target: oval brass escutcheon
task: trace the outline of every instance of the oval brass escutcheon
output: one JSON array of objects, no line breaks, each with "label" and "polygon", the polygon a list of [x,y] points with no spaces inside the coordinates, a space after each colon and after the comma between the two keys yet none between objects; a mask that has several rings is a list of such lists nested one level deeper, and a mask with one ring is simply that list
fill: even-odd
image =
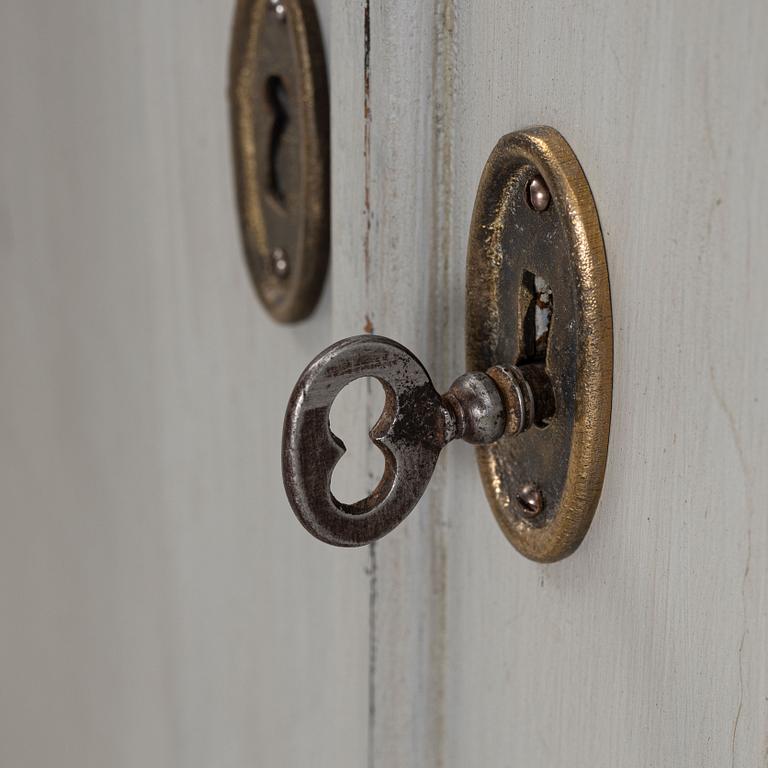
[{"label": "oval brass escutcheon", "polygon": [[319,299],[327,267],[329,243],[329,115],[328,92],[322,42],[316,13],[311,0],[239,0],[234,21],[230,63],[230,103],[237,192],[242,238],[248,266],[259,297],[276,321],[295,322],[309,315]]},{"label": "oval brass escutcheon", "polygon": [[578,547],[589,527],[602,489],[609,434],[612,386],[612,314],[605,252],[596,208],[585,176],[571,148],[556,130],[544,126],[504,136],[497,144],[485,166],[479,186],[470,231],[467,261],[466,353],[468,370],[485,370],[496,365],[543,364],[552,386],[555,409],[521,435],[505,435],[496,443],[478,448],[478,462],[487,497],[503,533],[524,556],[545,563],[566,557]]}]

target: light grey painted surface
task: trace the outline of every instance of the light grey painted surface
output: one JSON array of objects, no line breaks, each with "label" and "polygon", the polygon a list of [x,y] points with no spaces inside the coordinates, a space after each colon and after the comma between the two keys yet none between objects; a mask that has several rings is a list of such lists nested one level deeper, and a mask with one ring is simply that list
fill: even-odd
[{"label": "light grey painted surface", "polygon": [[[470,450],[457,445],[446,452],[437,486],[402,529],[377,545],[380,566],[377,636],[385,660],[402,653],[397,669],[418,668],[419,674],[400,677],[385,666],[380,677],[376,733],[409,736],[433,761],[410,758],[408,743],[391,763],[385,738],[376,746],[380,764],[467,766],[751,766],[768,764],[768,438],[766,323],[768,228],[764,179],[768,171],[768,54],[763,40],[768,8],[763,2],[711,3],[439,3],[433,24],[424,23],[421,40],[437,34],[434,83],[423,89],[420,108],[433,114],[433,137],[444,150],[439,165],[395,166],[381,183],[392,211],[431,210],[415,191],[422,170],[437,178],[442,195],[439,255],[414,261],[412,241],[386,249],[387,269],[431,291],[426,322],[443,346],[423,347],[445,385],[458,370],[463,322],[464,250],[477,181],[488,154],[501,134],[533,124],[552,124],[572,143],[592,186],[605,234],[614,306],[615,360],[614,418],[604,494],[592,529],[580,551],[560,565],[538,565],[525,561],[504,541],[486,505]],[[394,42],[385,22],[371,32],[373,52],[381,39],[389,52],[373,59],[373,69],[400,67],[410,54],[421,60],[408,19]],[[416,102],[393,77],[378,85],[390,101],[389,114],[410,113]],[[402,333],[399,315],[377,322],[381,333]]]},{"label": "light grey painted surface", "polygon": [[[0,10],[0,607],[0,764],[28,766],[499,766],[768,766],[768,437],[766,310],[768,231],[763,180],[768,172],[768,52],[762,40],[768,13],[764,3],[501,2],[322,2],[321,13],[331,60],[334,268],[319,314],[294,329],[273,326],[252,296],[240,258],[230,176],[225,94],[230,7],[175,3],[106,4],[76,0],[65,7],[8,1]],[[464,249],[477,180],[488,153],[502,133],[537,123],[553,124],[571,141],[592,186],[605,235],[613,296],[616,358],[613,423],[605,490],[593,527],[580,551],[563,563],[546,566],[526,562],[505,541],[486,506],[469,446],[448,448],[426,497],[402,527],[370,550],[342,551],[318,545],[296,524],[281,495],[277,451],[283,404],[302,365],[334,339],[372,329],[409,345],[444,389],[463,368]],[[377,399],[359,387],[332,416],[350,446],[340,484],[374,480],[379,461],[360,438],[361,413],[374,422]]]},{"label": "light grey painted surface", "polygon": [[279,471],[279,443],[284,403],[303,364],[331,338],[334,283],[313,323],[279,328],[265,315],[251,290],[240,253],[231,180],[226,85],[231,3],[77,1],[64,3],[3,2],[0,18],[0,623],[0,765],[29,768],[217,766],[361,766],[367,751],[368,589],[366,551],[339,553],[309,539],[284,502]]}]

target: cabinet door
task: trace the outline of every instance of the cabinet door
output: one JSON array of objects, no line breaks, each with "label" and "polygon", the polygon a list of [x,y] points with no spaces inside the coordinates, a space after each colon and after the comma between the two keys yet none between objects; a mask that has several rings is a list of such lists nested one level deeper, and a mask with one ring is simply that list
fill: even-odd
[{"label": "cabinet door", "polygon": [[605,238],[613,303],[615,366],[612,427],[605,486],[592,529],[575,555],[552,566],[525,561],[504,539],[487,508],[471,448],[457,445],[445,452],[429,492],[407,523],[372,549],[372,695],[374,764],[406,766],[750,766],[764,763],[768,752],[768,472],[767,324],[768,222],[764,181],[768,172],[768,51],[764,43],[768,6],[758,2],[536,2],[437,0],[431,3],[371,3],[366,12],[368,143],[364,146],[370,205],[363,234],[368,314],[376,331],[400,339],[424,357],[443,388],[463,369],[464,255],[471,212],[481,168],[497,139],[507,132],[536,124],[552,124],[570,141],[591,183]]},{"label": "cabinet door", "polygon": [[[639,4],[625,0],[559,2],[318,0],[329,65],[332,117],[332,267],[321,305],[308,321],[289,327],[272,324],[250,287],[238,239],[225,94],[232,4],[71,0],[64,5],[7,0],[0,8],[0,612],[0,764],[18,766],[287,766],[445,766],[753,766],[768,755],[768,473],[766,303],[768,234],[763,179],[768,173],[768,51],[763,42],[768,6],[755,0]],[[429,490],[409,519],[383,541],[362,550],[338,550],[313,541],[296,522],[281,491],[279,456],[282,410],[303,364],[334,339],[366,331],[394,337],[420,356],[443,391],[464,368],[464,260],[471,210],[482,166],[500,135],[535,124],[552,124],[571,142],[591,184],[605,237],[613,303],[615,358],[612,429],[604,491],[591,531],[576,554],[554,566],[527,562],[505,541],[486,504],[470,446],[454,445],[442,455]],[[364,383],[345,392],[331,417],[350,448],[334,477],[337,494],[357,498],[382,472],[381,456],[363,436],[382,406],[378,384]]]},{"label": "cabinet door", "polygon": [[[334,308],[344,297],[344,268],[337,268],[322,305],[309,322],[291,328],[275,325],[257,302],[241,254],[234,196],[227,97],[227,59],[234,3],[3,0],[0,6],[0,654],[0,765],[32,768],[326,766],[357,768],[366,762],[368,702],[368,584],[366,551],[339,553],[316,543],[298,526],[285,501],[280,474],[279,446],[283,408],[298,372],[335,333]],[[327,35],[331,2],[319,5]]]}]

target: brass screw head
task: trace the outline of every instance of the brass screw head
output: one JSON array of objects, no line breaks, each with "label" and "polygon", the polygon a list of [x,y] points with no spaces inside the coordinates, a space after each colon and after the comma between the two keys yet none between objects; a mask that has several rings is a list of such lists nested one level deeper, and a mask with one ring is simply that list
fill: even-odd
[{"label": "brass screw head", "polygon": [[271,254],[271,258],[272,270],[276,277],[283,279],[287,277],[290,271],[290,266],[285,252],[283,248],[278,247],[273,250]]},{"label": "brass screw head", "polygon": [[551,195],[547,186],[542,177],[537,175],[528,183],[527,191],[528,203],[532,209],[538,212],[544,212],[548,207],[551,200]]},{"label": "brass screw head", "polygon": [[517,496],[517,500],[520,506],[522,514],[527,518],[531,519],[540,515],[544,507],[544,501],[542,493],[538,486],[533,483],[528,483],[521,488]]},{"label": "brass screw head", "polygon": [[272,10],[276,17],[280,20],[284,20],[286,15],[286,8],[284,4],[281,0],[270,0],[270,5]]}]

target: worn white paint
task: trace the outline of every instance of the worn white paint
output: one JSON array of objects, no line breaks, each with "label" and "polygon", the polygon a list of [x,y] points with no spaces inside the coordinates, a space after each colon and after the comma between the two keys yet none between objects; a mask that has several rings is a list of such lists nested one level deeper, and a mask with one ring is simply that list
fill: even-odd
[{"label": "worn white paint", "polygon": [[[659,3],[605,2],[472,3],[455,0],[442,27],[427,15],[405,21],[399,41],[386,32],[372,71],[420,67],[426,55],[405,34],[413,23],[422,23],[421,40],[445,33],[433,56],[438,83],[425,79],[419,99],[394,76],[382,83],[391,116],[417,109],[433,113],[433,142],[450,149],[448,180],[430,162],[435,150],[424,147],[422,163],[393,163],[379,193],[381,220],[396,215],[401,230],[413,231],[436,205],[416,193],[422,173],[431,173],[443,193],[442,283],[427,252],[415,259],[411,239],[399,248],[381,246],[399,288],[429,290],[427,321],[444,345],[427,348],[427,357],[447,384],[446,363],[460,365],[464,249],[477,179],[498,136],[529,124],[553,124],[568,138],[582,162],[596,199],[606,240],[613,298],[616,356],[613,426],[605,491],[592,529],[580,551],[563,563],[545,566],[526,562],[506,543],[487,509],[470,449],[458,445],[447,450],[436,485],[409,523],[377,546],[377,560],[400,558],[380,578],[377,636],[404,675],[387,668],[381,674],[377,731],[404,739],[389,762],[385,743],[376,754],[380,765],[423,765],[422,752],[443,766],[752,766],[768,764],[768,456],[768,349],[765,344],[768,225],[764,180],[768,171],[768,54],[762,38],[768,19],[768,5],[756,2]],[[402,315],[378,316],[377,331],[403,334]],[[441,106],[429,101],[441,86]]]},{"label": "worn white paint", "polygon": [[[225,102],[230,7],[175,2],[112,4],[75,0],[60,7],[11,0],[0,8],[0,613],[0,764],[28,766],[476,766],[768,766],[768,435],[766,309],[768,233],[763,180],[768,173],[768,52],[762,41],[768,10],[761,2],[510,2],[324,0],[321,5],[332,84],[333,267],[322,306],[311,320],[291,329],[272,325],[253,297],[240,256],[233,202]],[[442,389],[463,369],[464,249],[478,177],[495,140],[508,131],[539,123],[553,124],[572,143],[593,188],[606,240],[613,298],[616,356],[613,427],[604,494],[592,529],[580,551],[561,564],[528,563],[503,539],[485,503],[470,447],[449,446],[425,498],[407,522],[371,550],[335,550],[312,541],[294,520],[281,494],[278,455],[282,406],[302,365],[334,339],[371,329],[402,341],[423,359]],[[363,412],[372,424],[376,400],[359,387],[333,419],[350,446],[340,492],[360,473],[373,483],[380,462],[359,437]]]},{"label": "worn white paint", "polygon": [[34,3],[12,0],[0,6],[0,668],[0,765],[29,767],[350,766],[365,765],[367,749],[368,605],[367,552],[338,552],[313,541],[297,524],[284,500],[278,469],[283,404],[301,368],[334,334],[331,310],[336,283],[311,321],[290,329],[273,324],[253,296],[241,256],[233,196],[226,94],[227,58],[233,3],[101,2]]}]

